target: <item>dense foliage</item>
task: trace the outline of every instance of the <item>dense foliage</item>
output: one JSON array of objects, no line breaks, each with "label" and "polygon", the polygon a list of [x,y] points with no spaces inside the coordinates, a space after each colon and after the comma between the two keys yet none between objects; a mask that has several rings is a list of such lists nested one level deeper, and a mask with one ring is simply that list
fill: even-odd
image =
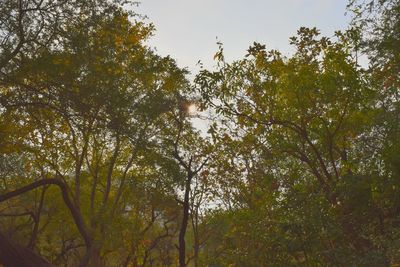
[{"label": "dense foliage", "polygon": [[[131,11],[133,3],[115,0],[1,0],[0,11],[0,263],[6,266],[353,266],[397,266],[400,262],[400,6],[399,0],[350,1],[349,8],[355,16],[348,30],[324,38],[316,28],[300,28],[290,42],[296,52],[286,56],[259,43],[253,43],[244,59],[226,63],[222,43],[215,57],[218,68],[213,70],[201,69],[192,83],[187,77],[187,70],[179,68],[172,58],[158,56],[145,42],[153,33],[153,26]],[[204,118],[204,113],[210,114],[208,131],[199,130],[194,118]]]}]

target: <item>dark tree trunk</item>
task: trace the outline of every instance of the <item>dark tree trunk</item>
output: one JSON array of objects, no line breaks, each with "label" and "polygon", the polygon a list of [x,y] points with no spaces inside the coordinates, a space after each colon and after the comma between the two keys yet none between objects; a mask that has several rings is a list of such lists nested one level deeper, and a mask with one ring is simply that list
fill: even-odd
[{"label": "dark tree trunk", "polygon": [[0,263],[5,267],[53,267],[48,261],[41,257],[36,254],[31,250],[22,246],[15,244],[4,235],[0,233]]},{"label": "dark tree trunk", "polygon": [[194,209],[192,209],[192,223],[194,238],[194,267],[199,267],[199,257],[200,243],[198,229],[198,218],[199,212],[197,207]]},{"label": "dark tree trunk", "polygon": [[[87,252],[85,256],[79,265],[79,267],[85,267],[89,262],[91,256],[89,252],[93,250],[92,243],[93,245],[92,239],[87,230],[86,225],[82,216],[81,212],[76,207],[72,201],[69,194],[69,190],[66,184],[61,180],[54,178],[44,179],[36,181],[28,185],[22,187],[16,190],[0,195],[0,203],[12,198],[16,197],[25,193],[33,190],[39,187],[50,185],[57,185],[61,191],[64,202],[68,208],[71,214],[76,226],[84,241]],[[8,253],[3,255],[6,257],[11,253],[18,255],[18,249],[16,250],[6,242],[0,245],[0,253]],[[2,264],[6,267],[12,267],[39,266],[37,267],[46,266],[52,266],[50,265],[40,265],[36,264],[32,265],[10,265]],[[25,253],[29,253],[30,249]]]},{"label": "dark tree trunk", "polygon": [[91,237],[89,235],[85,223],[81,214],[72,202],[69,195],[67,185],[61,180],[53,178],[49,179],[42,179],[20,188],[11,192],[6,193],[0,196],[0,202],[3,202],[14,197],[16,197],[30,191],[42,186],[51,185],[51,184],[56,185],[60,188],[64,202],[68,208],[81,235],[84,240],[86,247],[89,248],[91,247],[92,243]]},{"label": "dark tree trunk", "polygon": [[33,228],[31,237],[28,244],[28,248],[33,250],[35,246],[37,238],[39,231],[40,218],[44,202],[45,193],[46,191],[46,187],[44,187],[41,194],[38,210],[34,216],[34,226]]},{"label": "dark tree trunk", "polygon": [[186,251],[185,236],[189,218],[189,198],[192,176],[193,176],[190,172],[187,177],[185,188],[185,192],[183,204],[183,214],[182,221],[179,234],[179,267],[185,267],[186,265],[186,258],[185,260]]}]

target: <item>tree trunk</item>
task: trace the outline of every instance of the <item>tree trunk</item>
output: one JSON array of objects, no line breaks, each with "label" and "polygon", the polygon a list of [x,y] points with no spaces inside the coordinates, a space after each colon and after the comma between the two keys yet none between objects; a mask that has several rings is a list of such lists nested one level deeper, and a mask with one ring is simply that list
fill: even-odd
[{"label": "tree trunk", "polygon": [[48,261],[41,257],[36,254],[31,250],[22,246],[15,244],[4,235],[0,233],[0,264],[6,267],[53,267]]},{"label": "tree trunk", "polygon": [[89,266],[92,267],[102,267],[103,265],[101,258],[100,251],[100,249],[96,247],[94,247],[91,252],[91,254]]},{"label": "tree trunk", "polygon": [[186,265],[186,261],[185,257],[186,253],[185,236],[189,218],[189,199],[190,189],[192,177],[193,176],[190,172],[187,177],[185,189],[184,201],[183,202],[183,214],[182,221],[179,234],[179,267],[185,267]]},{"label": "tree trunk", "polygon": [[34,216],[34,226],[32,232],[32,234],[27,247],[33,250],[35,246],[37,238],[39,232],[40,218],[44,202],[45,193],[47,188],[45,187],[43,187],[41,195],[38,210],[37,210],[35,215]]},{"label": "tree trunk", "polygon": [[192,223],[194,238],[194,267],[199,267],[199,257],[200,243],[198,229],[198,208],[196,207],[195,211],[193,208],[192,213]]},{"label": "tree trunk", "polygon": [[53,178],[48,179],[42,179],[25,186],[13,191],[0,195],[0,203],[12,198],[18,196],[35,189],[42,186],[51,185],[51,184],[56,185],[60,188],[64,202],[68,208],[74,221],[76,226],[84,241],[87,248],[90,248],[92,243],[91,237],[90,237],[86,228],[86,225],[80,212],[76,208],[72,202],[69,195],[67,185],[61,180]]},{"label": "tree trunk", "polygon": [[[61,191],[64,202],[68,208],[74,221],[76,226],[84,241],[87,252],[85,256],[79,265],[79,267],[84,267],[88,264],[90,257],[90,252],[93,248],[92,243],[92,239],[87,230],[85,222],[79,210],[75,206],[72,201],[70,197],[68,188],[66,184],[61,180],[54,178],[50,178],[48,179],[43,179],[32,183],[10,192],[0,195],[0,203],[12,198],[16,197],[30,191],[42,186],[51,185],[57,185]],[[19,255],[16,251],[12,250],[8,250],[12,248],[5,242],[4,245],[4,249],[7,249],[7,253],[14,253],[15,255]],[[50,265],[6,265],[4,266],[9,267],[42,266],[52,266]],[[0,246],[0,253],[3,250],[3,246]],[[9,254],[3,254],[6,256]]]}]

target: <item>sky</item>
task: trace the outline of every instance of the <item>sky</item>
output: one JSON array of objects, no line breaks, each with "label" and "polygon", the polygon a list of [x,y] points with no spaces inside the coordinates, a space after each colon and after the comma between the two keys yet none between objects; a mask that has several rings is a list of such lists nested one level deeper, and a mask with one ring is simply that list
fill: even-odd
[{"label": "sky", "polygon": [[155,47],[159,54],[165,56],[169,55],[176,60],[180,67],[185,67],[194,74],[199,68],[196,63],[200,60],[206,68],[212,68],[215,64],[213,57],[218,48],[217,41],[222,42],[224,47],[225,57],[228,61],[242,58],[251,44],[255,41],[267,45],[267,49],[278,49],[288,56],[291,51],[288,39],[302,26],[311,27],[317,27],[325,36],[332,36],[335,30],[342,30],[346,28],[350,20],[349,15],[345,16],[347,0],[141,0],[140,6],[135,8],[136,12],[148,17],[147,21],[153,23],[156,29],[154,36],[148,42],[150,46]]}]

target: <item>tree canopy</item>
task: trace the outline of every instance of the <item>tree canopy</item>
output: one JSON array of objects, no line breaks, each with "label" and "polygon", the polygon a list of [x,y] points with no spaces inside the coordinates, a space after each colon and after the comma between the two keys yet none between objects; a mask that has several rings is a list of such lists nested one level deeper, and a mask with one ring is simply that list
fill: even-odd
[{"label": "tree canopy", "polygon": [[[348,8],[354,19],[346,31],[338,31],[331,37],[322,36],[318,29],[302,27],[288,40],[295,52],[285,56],[279,50],[269,50],[264,44],[252,43],[243,59],[226,62],[222,43],[214,57],[218,66],[214,69],[202,69],[190,79],[188,70],[179,67],[173,58],[160,56],[146,42],[154,33],[153,25],[134,12],[135,2],[112,0],[3,0],[0,6],[0,264],[9,267],[38,266],[222,266],[397,266],[400,262],[400,75],[400,2],[396,0],[349,1]],[[209,128],[202,131],[193,118],[208,120]],[[361,58],[367,58],[368,64],[361,64]]]}]

